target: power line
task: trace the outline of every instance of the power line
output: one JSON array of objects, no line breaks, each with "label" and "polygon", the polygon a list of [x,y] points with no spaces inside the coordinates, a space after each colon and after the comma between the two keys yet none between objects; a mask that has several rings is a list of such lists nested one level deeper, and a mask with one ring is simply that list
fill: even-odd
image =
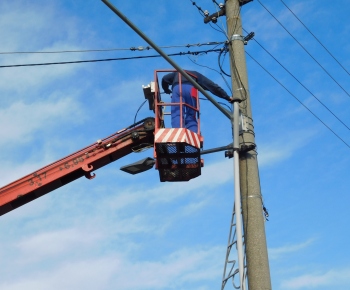
[{"label": "power line", "polygon": [[[242,81],[236,65],[233,53],[233,48],[232,50],[232,54],[230,54],[230,60],[232,64],[233,70],[233,74],[237,76],[236,79],[239,80],[240,86],[243,90],[244,92],[244,96],[241,101],[245,101],[247,98],[247,91]],[[215,23],[215,24],[218,28],[219,29],[214,28],[210,23],[208,24],[215,30],[220,32],[224,34],[226,39],[226,43],[231,45],[231,36],[229,36],[225,30]],[[200,11],[199,13],[201,14],[203,18],[206,17],[206,13],[208,13],[207,11],[203,11],[194,1],[190,0],[195,7]],[[219,55],[219,63],[220,71],[224,73],[220,65],[220,60],[221,52]],[[246,105],[247,105],[245,102],[243,106],[242,104],[242,109],[246,110],[247,109]],[[235,28],[234,26],[233,31],[236,29],[237,25],[237,20],[235,23]],[[217,4],[215,1],[213,1],[214,5]],[[241,11],[241,7],[240,6],[239,11],[240,12]],[[231,92],[232,94],[232,89]]]},{"label": "power line", "polygon": [[[208,13],[208,11],[205,11],[194,2],[195,1],[189,0],[192,4],[192,5],[196,7],[199,13],[203,18],[203,20],[206,16],[206,13]],[[216,22],[215,25],[218,26],[218,29],[212,26],[212,23],[209,23],[210,27],[215,30],[224,34],[227,39],[227,34],[225,30],[220,27],[219,26]],[[219,7],[220,7],[218,3],[214,0],[212,0],[214,4],[215,6],[215,4]]]},{"label": "power line", "polygon": [[[221,17],[217,17],[219,18],[217,20],[221,23],[222,27],[220,27],[217,23],[216,21],[215,24],[225,36],[228,39],[229,38],[223,22]],[[222,5],[221,7],[220,4],[219,4],[214,0],[212,0],[216,9],[216,13],[220,14],[219,13],[219,8],[222,9]],[[211,23],[209,23],[212,28],[214,29],[216,28],[212,27]]]},{"label": "power line", "polygon": [[[197,64],[199,63],[194,63],[200,66],[209,68],[209,69],[213,70],[219,74],[220,74],[226,85],[232,94],[232,89],[229,85],[223,74],[227,75],[225,76],[230,76],[224,72],[221,66],[220,61],[221,55],[225,50],[225,55],[228,50],[226,45],[229,40],[227,33],[224,28],[220,27],[216,22],[215,24],[218,28],[213,27],[211,23],[209,23],[210,27],[215,30],[219,32],[224,34],[226,39],[225,46],[219,53],[218,61],[219,67],[221,72],[207,66],[201,65]],[[202,8],[197,5],[195,1],[189,0],[192,4],[194,6],[197,8],[200,14],[203,18],[203,20],[206,16],[206,12],[202,10]],[[215,5],[220,8],[220,5],[214,0],[212,0],[215,7]],[[193,62],[191,59],[190,60]]]},{"label": "power line", "polygon": [[[232,50],[232,56],[230,53],[230,60],[232,63],[233,69],[233,73],[237,76],[237,80],[239,80],[240,84],[244,91],[245,96],[241,101],[245,101],[247,97],[247,91],[242,81],[236,66],[234,57],[233,52],[233,48]],[[213,29],[222,33],[225,35],[226,40],[225,44],[230,45],[231,45],[231,36],[229,36],[224,28],[221,28],[216,22],[215,24],[218,28],[219,29],[214,28],[209,22],[209,24]],[[223,49],[219,54],[219,58],[218,60],[220,71],[225,74],[225,75],[231,77],[226,73],[224,72],[220,63],[221,53],[222,55]],[[206,16],[205,13],[200,7],[196,6],[197,8],[203,12],[203,15],[202,13],[203,18]],[[215,7],[215,3],[219,8],[221,6],[215,2],[217,1],[212,0]],[[234,26],[233,31],[235,31],[237,26],[237,20],[235,23],[235,28]],[[193,5],[197,5],[191,0],[189,1],[191,1]],[[246,105],[242,107],[246,110]],[[239,11],[240,14],[241,9],[241,5]],[[219,11],[216,8],[217,12]],[[224,50],[227,51],[227,48]],[[231,92],[232,94],[232,89]]]},{"label": "power line", "polygon": [[323,70],[338,86],[350,97],[350,95],[335,79],[322,65],[318,62],[304,46],[290,33],[287,29],[266,7],[262,4],[260,0],[257,0],[260,5],[273,17],[288,34],[296,41],[311,58],[320,66]]},{"label": "power line", "polygon": [[[98,62],[117,61],[126,60],[137,59],[152,58],[161,57],[161,55],[156,54],[158,55],[141,56],[133,57],[113,58],[101,59],[90,60],[72,61],[59,62],[41,63],[25,64],[9,65],[1,65],[0,68],[22,67],[39,66],[53,65],[66,64],[70,64],[91,63]],[[222,50],[220,49],[215,49],[213,50],[200,51],[190,52],[191,51],[186,52],[182,52],[178,53],[168,54],[168,56],[175,56],[190,55],[194,55],[205,54],[211,52],[218,52]]]},{"label": "power line", "polygon": [[341,123],[349,130],[350,130],[350,128],[338,117],[320,100],[299,80],[279,61],[265,48],[255,39],[253,40],[267,53],[292,77],[306,90],[325,108],[327,110]]},{"label": "power line", "polygon": [[192,4],[193,5],[197,8],[199,13],[200,13],[203,17],[205,13],[202,9],[202,8],[197,5],[196,2],[195,2],[191,0],[190,1]]},{"label": "power line", "polygon": [[267,73],[278,83],[292,96],[305,108],[317,119],[327,128],[340,140],[348,147],[350,148],[350,145],[345,141],[338,135],[326,124],[314,113],[300,100],[290,91],[274,76],[264,67],[253,57],[247,52],[245,53],[253,60]]},{"label": "power line", "polygon": [[[11,54],[51,54],[70,53],[76,53],[97,52],[101,52],[122,51],[137,51],[152,50],[153,48],[149,46],[143,47],[145,46],[136,46],[138,47],[122,48],[98,49],[76,50],[70,50],[48,51],[30,51],[4,52],[0,52],[0,55]],[[225,43],[223,42],[207,42],[206,43],[186,44],[182,45],[162,46],[159,47],[163,48],[171,48],[188,47],[186,48],[193,47],[197,46],[196,47],[212,45],[219,45]]]},{"label": "power line", "polygon": [[215,3],[217,7],[221,8],[220,4],[218,3],[214,0],[211,1],[214,3]]},{"label": "power line", "polygon": [[310,30],[298,17],[285,3],[283,0],[280,0],[283,4],[294,16],[304,27],[315,39],[328,53],[340,66],[350,77],[350,73],[346,69],[335,57],[321,42]]},{"label": "power line", "polygon": [[[227,75],[222,69],[220,65],[220,58],[223,51],[226,51],[227,53],[227,49],[226,44],[229,38],[226,31],[222,28],[216,23],[214,24],[219,28],[217,29],[214,27],[213,27],[211,23],[209,23],[210,27],[215,30],[219,32],[224,34],[227,41],[223,42],[224,44],[225,42],[225,48],[220,51],[218,61],[221,72],[207,66],[198,64],[199,63],[194,63],[197,65],[208,68],[215,71],[216,72],[221,76],[232,95],[232,89],[223,75],[223,72],[226,76]],[[195,6],[198,10],[200,14],[203,18],[204,20],[206,12],[202,10],[202,8],[198,6],[197,5],[194,1],[190,0],[190,1],[194,7]],[[215,7],[215,3],[219,8],[221,6],[214,0],[212,0]],[[192,59],[189,59],[193,62],[195,62],[191,60]]]},{"label": "power line", "polygon": [[[232,90],[226,79],[222,73],[215,69],[205,65],[200,64],[194,61],[189,57],[188,57],[191,62],[198,66],[204,67],[214,71],[220,75],[225,83],[231,94],[232,96]],[[223,103],[217,102],[221,104]],[[230,109],[231,111],[231,106]]]}]

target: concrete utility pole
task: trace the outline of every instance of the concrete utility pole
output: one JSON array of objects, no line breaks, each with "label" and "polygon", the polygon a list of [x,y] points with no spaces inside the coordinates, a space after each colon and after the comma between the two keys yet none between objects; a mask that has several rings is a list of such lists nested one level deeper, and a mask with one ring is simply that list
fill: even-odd
[{"label": "concrete utility pole", "polygon": [[[247,152],[240,152],[240,160],[239,164],[241,193],[244,234],[244,238],[246,253],[247,274],[249,290],[271,290],[271,285],[270,274],[267,249],[263,211],[262,199],[260,185],[256,151],[252,150]],[[242,26],[240,16],[240,0],[226,0],[225,8],[226,12],[228,36],[231,41],[229,46],[230,52],[230,64],[232,80],[232,86],[235,98],[241,98],[240,109],[242,113],[246,118],[248,122],[248,130],[240,135],[240,145],[250,145],[255,144],[254,129],[251,108],[246,66],[243,37],[242,36]]]}]

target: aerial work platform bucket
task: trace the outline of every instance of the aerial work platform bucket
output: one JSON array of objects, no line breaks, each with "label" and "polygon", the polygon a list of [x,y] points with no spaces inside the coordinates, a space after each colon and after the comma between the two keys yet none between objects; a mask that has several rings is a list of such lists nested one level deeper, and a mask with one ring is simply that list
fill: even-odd
[{"label": "aerial work platform bucket", "polygon": [[[175,70],[157,70],[155,73],[155,82],[151,84],[150,90],[154,93],[155,130],[155,137],[154,156],[156,160],[156,169],[159,171],[160,181],[187,181],[201,175],[201,169],[203,162],[200,157],[200,151],[203,145],[203,138],[200,134],[200,123],[198,91],[194,90],[195,105],[192,106],[183,101],[181,86],[183,77]],[[158,78],[158,74],[164,74],[167,73],[178,73],[180,92],[180,101],[176,103],[172,101],[162,101],[161,96]],[[185,112],[188,108],[193,109],[198,125],[198,131],[194,132],[186,128],[183,120]],[[180,110],[180,128],[170,128],[165,125],[170,121],[171,113],[165,110],[173,106],[179,106]]]},{"label": "aerial work platform bucket", "polygon": [[201,175],[201,169],[200,148],[201,144],[199,135],[185,128],[178,128],[168,129],[159,129],[155,134],[155,143],[156,167],[159,171],[160,179],[162,181],[187,181],[200,175]]}]

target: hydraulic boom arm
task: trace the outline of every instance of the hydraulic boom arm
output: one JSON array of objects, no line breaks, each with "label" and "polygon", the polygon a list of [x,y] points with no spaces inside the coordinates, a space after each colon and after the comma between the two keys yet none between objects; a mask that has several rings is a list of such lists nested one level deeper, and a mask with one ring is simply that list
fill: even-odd
[{"label": "hydraulic boom arm", "polygon": [[154,147],[154,118],[147,118],[125,129],[119,131],[112,135],[51,164],[40,169],[18,180],[0,188],[0,216],[60,187],[83,176],[89,179],[95,178],[95,174],[90,173],[128,154],[139,150],[146,147]]}]

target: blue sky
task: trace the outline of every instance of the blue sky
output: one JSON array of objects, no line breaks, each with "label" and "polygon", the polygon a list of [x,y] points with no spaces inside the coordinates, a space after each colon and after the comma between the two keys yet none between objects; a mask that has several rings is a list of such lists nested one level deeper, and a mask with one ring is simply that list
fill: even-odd
[{"label": "blue sky", "polygon": [[[152,150],[137,154],[132,154],[97,171],[94,180],[80,179],[1,217],[0,222],[0,289],[12,290],[25,289],[211,289],[220,287],[233,201],[233,160],[224,158],[223,152],[205,156],[205,166],[200,177],[185,183],[160,183],[156,169],[132,176],[120,171],[120,167],[148,156],[152,158]],[[349,214],[349,178],[350,148],[340,140],[251,59],[247,56],[248,74],[257,145],[262,193],[271,218],[265,224],[273,289],[350,289]],[[144,99],[142,87],[152,81],[154,69],[172,68],[162,58],[95,63],[0,69],[0,163],[0,187],[132,124],[137,110]],[[0,4],[0,52],[81,50],[137,47],[148,45],[100,1],[13,1],[3,0]],[[255,32],[255,39],[277,59],[342,121],[350,127],[350,97],[343,91],[350,92],[349,76],[288,11],[280,0],[260,0],[343,88],[339,87],[305,52],[256,0],[242,7],[243,26],[246,30]],[[218,26],[205,25],[201,16],[190,1],[113,1],[113,4],[160,46],[174,46],[226,40],[220,29],[226,29],[225,18],[217,22]],[[349,72],[349,27],[347,1],[306,0],[285,2]],[[349,131],[253,40],[244,48],[251,55],[348,144],[350,140]],[[0,65],[5,65],[153,55],[155,50],[143,51],[118,50],[110,52],[43,54],[0,54]],[[227,145],[232,141],[229,120],[207,101],[201,101],[201,121],[205,149]],[[229,91],[223,79],[215,70],[219,70],[216,52],[202,55],[173,57],[184,68],[198,70]],[[181,47],[164,50],[168,53],[205,50],[207,46],[193,48]],[[216,9],[211,0],[197,0],[197,5],[212,12]],[[138,120],[152,115],[145,104],[137,115]]]}]

